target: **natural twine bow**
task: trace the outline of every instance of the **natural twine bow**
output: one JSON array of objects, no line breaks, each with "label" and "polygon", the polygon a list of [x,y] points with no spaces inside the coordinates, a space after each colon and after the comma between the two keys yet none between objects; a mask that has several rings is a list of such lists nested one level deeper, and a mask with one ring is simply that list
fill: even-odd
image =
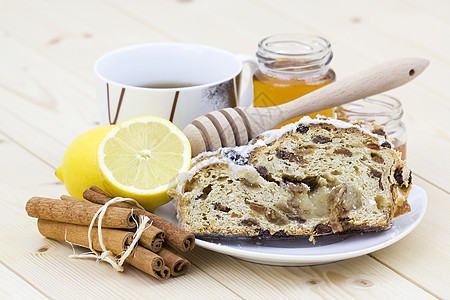
[{"label": "natural twine bow", "polygon": [[[103,242],[102,229],[101,225],[108,206],[118,202],[131,202],[139,208],[144,209],[136,200],[129,198],[115,197],[106,203],[97,211],[92,220],[89,227],[88,234],[89,247],[91,252],[70,255],[69,258],[94,258],[98,261],[103,261],[107,262],[117,271],[122,272],[123,268],[122,266],[128,256],[132,253],[140,238],[144,230],[151,226],[151,222],[147,227],[147,223],[151,220],[146,216],[140,215],[138,220],[134,220],[138,226],[133,236],[131,243],[120,257],[119,259],[109,250],[107,250]],[[98,216],[98,236],[100,245],[102,252],[100,253],[93,249],[93,245],[91,231]]]}]

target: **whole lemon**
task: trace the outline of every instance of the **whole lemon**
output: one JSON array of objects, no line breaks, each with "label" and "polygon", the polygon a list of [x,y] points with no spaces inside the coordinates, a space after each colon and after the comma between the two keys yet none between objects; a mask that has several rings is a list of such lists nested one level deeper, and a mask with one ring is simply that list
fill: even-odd
[{"label": "whole lemon", "polygon": [[111,129],[115,127],[113,124],[109,126],[105,126],[97,127],[82,134],[73,140],[67,149],[64,155],[62,165],[56,170],[55,174],[65,185],[67,192],[71,195],[78,198],[83,199],[82,195],[84,191],[93,185],[103,188],[102,181],[100,177],[97,160],[97,155],[99,146],[105,136]]}]

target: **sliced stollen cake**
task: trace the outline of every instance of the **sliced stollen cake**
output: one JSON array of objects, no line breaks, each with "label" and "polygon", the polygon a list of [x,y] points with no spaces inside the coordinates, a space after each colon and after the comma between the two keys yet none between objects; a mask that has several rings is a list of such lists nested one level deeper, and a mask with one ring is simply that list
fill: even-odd
[{"label": "sliced stollen cake", "polygon": [[177,216],[181,226],[199,237],[223,237],[232,236],[280,238],[294,236],[314,236],[337,233],[374,231],[388,229],[395,217],[410,211],[407,199],[411,184],[411,174],[399,152],[393,150],[382,129],[371,125],[347,123],[332,119],[313,119],[304,116],[299,122],[287,125],[280,129],[267,131],[254,139],[246,146],[219,149],[218,151],[202,153],[193,160],[192,168],[182,179],[176,189],[168,192],[176,200]]}]

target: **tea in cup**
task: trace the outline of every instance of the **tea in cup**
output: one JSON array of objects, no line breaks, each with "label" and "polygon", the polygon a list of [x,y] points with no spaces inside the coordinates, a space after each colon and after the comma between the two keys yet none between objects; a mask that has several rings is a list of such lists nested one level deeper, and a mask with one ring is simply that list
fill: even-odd
[{"label": "tea in cup", "polygon": [[97,78],[97,90],[101,121],[102,125],[116,124],[133,117],[147,115],[158,116],[169,120],[182,129],[196,118],[215,110],[239,105],[241,101],[248,103],[248,99],[244,100],[238,96],[242,94],[239,89],[243,63],[253,63],[254,59],[241,55],[234,55],[226,51],[212,47],[203,45],[179,43],[154,43],[132,46],[115,50],[100,57],[96,62],[94,67]]}]

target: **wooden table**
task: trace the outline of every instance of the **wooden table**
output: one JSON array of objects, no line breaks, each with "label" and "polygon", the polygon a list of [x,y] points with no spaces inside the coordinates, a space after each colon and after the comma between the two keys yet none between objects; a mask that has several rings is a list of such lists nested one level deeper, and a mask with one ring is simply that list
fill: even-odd
[{"label": "wooden table", "polygon": [[[0,298],[77,298],[81,299],[130,298],[214,298],[218,299],[249,298],[407,298],[411,299],[450,298],[450,228],[447,224],[450,211],[450,191],[449,128],[450,98],[448,90],[450,76],[450,4],[447,0],[359,1],[256,1],[158,0],[122,1],[116,0],[46,1],[2,0],[0,12],[0,198],[3,207],[0,211],[0,263]],[[232,52],[254,55],[258,41],[272,33],[305,32],[322,35],[331,41],[334,54],[332,66],[340,78],[379,62],[402,56],[427,57],[432,63],[421,76],[407,85],[388,93],[404,102],[404,119],[408,132],[408,164],[414,172],[414,183],[426,190],[429,202],[425,218],[414,231],[394,245],[364,256],[328,264],[302,267],[278,267],[247,262],[197,247],[188,257],[194,265],[188,275],[160,282],[130,266],[124,273],[115,272],[108,264],[67,258],[73,252],[69,245],[44,238],[37,231],[36,220],[28,217],[24,209],[25,202],[34,195],[56,197],[67,192],[54,174],[69,143],[80,133],[99,125],[93,68],[94,59],[107,51],[132,44],[174,41],[212,45]]]}]

